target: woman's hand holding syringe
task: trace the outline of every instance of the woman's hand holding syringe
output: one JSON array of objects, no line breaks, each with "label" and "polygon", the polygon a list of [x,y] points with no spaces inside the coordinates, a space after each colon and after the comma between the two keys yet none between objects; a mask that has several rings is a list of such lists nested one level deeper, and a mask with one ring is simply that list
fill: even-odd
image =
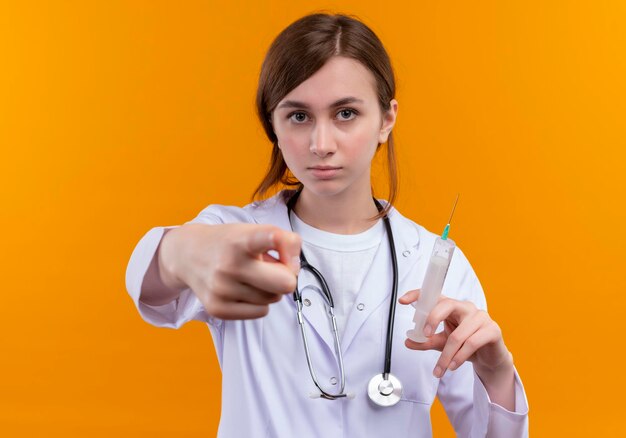
[{"label": "woman's hand holding syringe", "polygon": [[[447,370],[455,370],[467,360],[472,363],[477,374],[483,383],[492,402],[496,403],[511,411],[515,409],[514,371],[513,358],[503,340],[501,329],[486,311],[480,310],[471,301],[461,301],[440,295],[436,304],[425,320],[424,334],[427,342],[419,343],[406,338],[405,344],[408,348],[422,351],[437,350],[442,352],[433,371],[435,377],[441,378]],[[398,299],[401,304],[410,304],[419,299],[420,289],[409,291]],[[444,323],[444,330],[434,334],[435,329],[440,323]]]},{"label": "woman's hand holding syringe", "polygon": [[[455,370],[466,361],[472,362],[476,373],[483,383],[491,400],[511,411],[515,409],[514,369],[512,356],[503,341],[501,329],[486,311],[478,309],[472,302],[455,300],[441,295],[446,276],[456,245],[448,236],[451,220],[458,200],[457,196],[450,218],[441,237],[436,240],[423,283],[422,289],[410,290],[399,299],[400,304],[413,304],[416,309],[413,320],[415,327],[407,332],[406,347],[416,350],[438,350],[442,352],[433,371],[434,377],[441,378],[447,370]],[[444,331],[435,334],[434,329],[444,322]]]}]

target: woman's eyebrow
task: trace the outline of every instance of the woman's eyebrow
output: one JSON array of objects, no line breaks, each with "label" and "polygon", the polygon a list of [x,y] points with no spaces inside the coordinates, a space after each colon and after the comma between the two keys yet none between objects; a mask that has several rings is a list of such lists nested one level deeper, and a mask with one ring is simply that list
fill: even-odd
[{"label": "woman's eyebrow", "polygon": [[[329,108],[333,108],[349,104],[356,103],[364,103],[364,101],[355,97],[346,97],[336,101],[329,105]],[[291,100],[287,100],[279,105],[276,109],[287,108],[297,108],[310,109],[309,105],[303,102],[295,101]]]}]

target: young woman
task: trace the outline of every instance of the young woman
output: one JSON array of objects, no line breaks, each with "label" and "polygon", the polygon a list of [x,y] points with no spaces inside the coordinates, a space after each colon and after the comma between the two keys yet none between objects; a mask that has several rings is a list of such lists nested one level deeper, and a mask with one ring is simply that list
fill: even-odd
[{"label": "young woman", "polygon": [[[436,396],[441,400],[459,436],[499,436],[509,438],[527,436],[527,403],[522,385],[498,325],[489,317],[481,285],[462,251],[457,248],[448,272],[443,295],[428,317],[425,330],[429,341],[419,344],[405,338],[406,330],[413,327],[413,302],[417,300],[436,235],[402,216],[392,205],[396,192],[396,170],[392,132],[398,111],[393,72],[386,51],[374,33],[360,21],[344,15],[313,14],[297,20],[278,35],[267,54],[261,70],[257,98],[258,115],[273,146],[269,171],[255,193],[262,199],[270,189],[280,183],[287,187],[274,196],[242,207],[210,205],[193,220],[179,227],[154,227],[138,243],[127,267],[127,288],[143,318],[152,325],[176,328],[193,319],[208,323],[222,370],[222,412],[219,437],[310,437],[431,436],[429,410]],[[373,198],[370,176],[372,158],[385,143],[390,173],[390,202]],[[328,315],[332,307],[337,322]]]}]

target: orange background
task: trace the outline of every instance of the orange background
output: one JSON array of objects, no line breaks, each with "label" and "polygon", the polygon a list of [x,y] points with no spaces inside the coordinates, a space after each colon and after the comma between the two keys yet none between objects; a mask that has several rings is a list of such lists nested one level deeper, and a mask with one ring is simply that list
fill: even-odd
[{"label": "orange background", "polygon": [[[0,327],[0,425],[3,436],[207,436],[215,436],[220,412],[220,375],[207,326],[194,321],[178,331],[154,328],[142,321],[125,291],[124,276],[129,255],[140,237],[153,226],[183,224],[210,203],[244,205],[263,174],[270,150],[254,113],[255,85],[263,55],[276,34],[296,18],[320,8],[356,14],[376,31],[390,52],[398,79],[399,118],[396,130],[401,166],[400,212],[439,233],[457,192],[461,193],[451,235],[470,259],[486,291],[491,315],[501,326],[528,393],[532,436],[616,436],[624,433],[621,395],[624,391],[622,326],[626,291],[625,269],[626,101],[626,4],[622,1],[409,2],[405,4],[375,1],[299,2],[115,1],[85,2],[77,1],[3,2],[0,8],[0,197],[2,292]],[[435,437],[454,436],[440,404],[433,409]]]}]

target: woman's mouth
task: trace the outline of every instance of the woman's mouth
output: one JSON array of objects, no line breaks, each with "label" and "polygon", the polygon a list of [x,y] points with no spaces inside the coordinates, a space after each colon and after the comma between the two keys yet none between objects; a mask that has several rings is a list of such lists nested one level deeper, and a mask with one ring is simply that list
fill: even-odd
[{"label": "woman's mouth", "polygon": [[311,172],[316,178],[323,179],[329,179],[334,177],[338,175],[342,169],[341,167],[325,166],[316,166],[308,168]]}]

